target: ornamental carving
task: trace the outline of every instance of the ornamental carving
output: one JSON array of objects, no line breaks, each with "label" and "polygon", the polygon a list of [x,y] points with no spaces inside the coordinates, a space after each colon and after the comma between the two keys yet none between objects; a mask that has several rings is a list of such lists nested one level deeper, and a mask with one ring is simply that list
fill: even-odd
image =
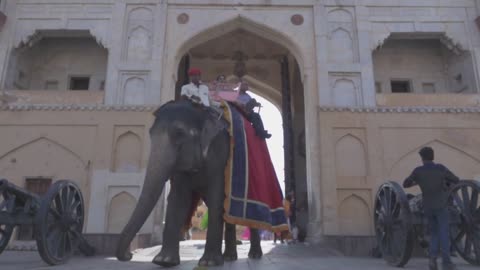
[{"label": "ornamental carving", "polygon": [[188,23],[189,19],[189,15],[185,13],[182,13],[177,16],[177,22],[180,24],[184,24]]},{"label": "ornamental carving", "polygon": [[291,17],[291,23],[298,26],[298,25],[302,25],[304,21],[304,17],[303,16],[299,14],[296,14]]}]

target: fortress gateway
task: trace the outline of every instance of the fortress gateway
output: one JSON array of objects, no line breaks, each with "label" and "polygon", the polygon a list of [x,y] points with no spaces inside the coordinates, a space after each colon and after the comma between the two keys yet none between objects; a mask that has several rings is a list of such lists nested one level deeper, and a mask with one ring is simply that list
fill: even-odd
[{"label": "fortress gateway", "polygon": [[[135,205],[143,182],[150,144],[148,131],[153,119],[152,112],[161,104],[175,98],[182,84],[187,83],[186,71],[193,66],[202,68],[204,81],[213,81],[218,74],[225,74],[230,82],[242,77],[249,82],[252,91],[266,98],[281,110],[284,124],[285,180],[288,189],[294,189],[297,197],[297,221],[308,242],[324,241],[349,253],[366,254],[373,245],[373,200],[378,186],[386,180],[402,181],[419,162],[418,149],[429,144],[435,149],[438,162],[444,163],[462,179],[480,179],[480,100],[479,89],[480,37],[479,0],[428,0],[406,1],[375,0],[89,0],[0,0],[0,177],[38,193],[44,192],[52,182],[62,179],[73,179],[80,185],[88,207],[84,233],[102,241],[109,241],[122,229]],[[141,231],[137,244],[161,243],[165,204],[164,197]],[[13,236],[18,241],[31,239],[31,228],[21,228]]]}]

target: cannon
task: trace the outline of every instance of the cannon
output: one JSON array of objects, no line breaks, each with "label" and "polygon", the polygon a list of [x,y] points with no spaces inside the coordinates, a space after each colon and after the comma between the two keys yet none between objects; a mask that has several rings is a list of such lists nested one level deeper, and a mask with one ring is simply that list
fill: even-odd
[{"label": "cannon", "polygon": [[51,265],[56,265],[64,263],[78,250],[86,256],[90,256],[94,255],[95,251],[93,247],[89,245],[82,235],[82,231],[84,223],[84,215],[85,211],[83,197],[79,188],[74,182],[67,180],[61,180],[54,183],[42,197],[14,185],[3,178],[0,182],[0,254],[5,250],[13,233],[15,226],[24,225],[33,225],[38,251],[43,261]]},{"label": "cannon", "polygon": [[[423,211],[422,196],[406,194],[398,183],[391,181],[381,185],[376,193],[374,205],[374,227],[378,247],[385,261],[391,266],[402,267],[407,264],[412,255],[415,242],[419,243],[422,248],[427,249],[429,243],[428,224]],[[464,260],[473,265],[480,265],[480,203],[479,199],[480,183],[473,180],[461,180],[459,183],[450,188],[448,208],[450,217],[450,235],[452,247]]]}]

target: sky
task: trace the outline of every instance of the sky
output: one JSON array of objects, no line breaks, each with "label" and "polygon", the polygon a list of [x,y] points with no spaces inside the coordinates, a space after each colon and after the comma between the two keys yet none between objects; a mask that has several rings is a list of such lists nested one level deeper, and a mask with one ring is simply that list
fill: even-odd
[{"label": "sky", "polygon": [[[264,98],[251,92],[249,92],[250,95],[262,104],[260,112],[265,128],[272,136],[271,138],[266,140],[272,162],[274,166],[277,176],[279,182],[282,189],[283,194],[285,193],[284,172],[284,163],[283,140],[283,136],[282,117],[280,111],[274,105]],[[255,110],[258,111],[257,107]]]}]

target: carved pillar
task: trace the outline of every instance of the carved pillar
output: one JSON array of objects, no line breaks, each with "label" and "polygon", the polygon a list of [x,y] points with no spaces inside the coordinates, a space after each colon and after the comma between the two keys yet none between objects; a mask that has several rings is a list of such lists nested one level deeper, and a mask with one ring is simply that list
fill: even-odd
[{"label": "carved pillar", "polygon": [[3,11],[0,11],[0,31],[2,31],[4,25],[5,25],[7,18],[7,17]]},{"label": "carved pillar", "polygon": [[294,161],[293,140],[292,117],[291,102],[290,81],[290,77],[288,57],[284,56],[281,60],[282,100],[282,114],[284,142],[284,150],[285,184],[285,192],[295,191]]},{"label": "carved pillar", "polygon": [[181,61],[180,62],[177,73],[177,80],[175,90],[175,100],[179,99],[180,95],[181,87],[184,85],[189,83],[189,80],[188,71],[190,67],[190,57],[187,53],[185,56],[183,56]]},{"label": "carved pillar", "polygon": [[187,84],[191,81],[189,81],[189,77],[188,72],[190,68],[190,57],[187,53],[187,55],[185,55],[184,70],[183,69],[184,75],[183,85]]}]

